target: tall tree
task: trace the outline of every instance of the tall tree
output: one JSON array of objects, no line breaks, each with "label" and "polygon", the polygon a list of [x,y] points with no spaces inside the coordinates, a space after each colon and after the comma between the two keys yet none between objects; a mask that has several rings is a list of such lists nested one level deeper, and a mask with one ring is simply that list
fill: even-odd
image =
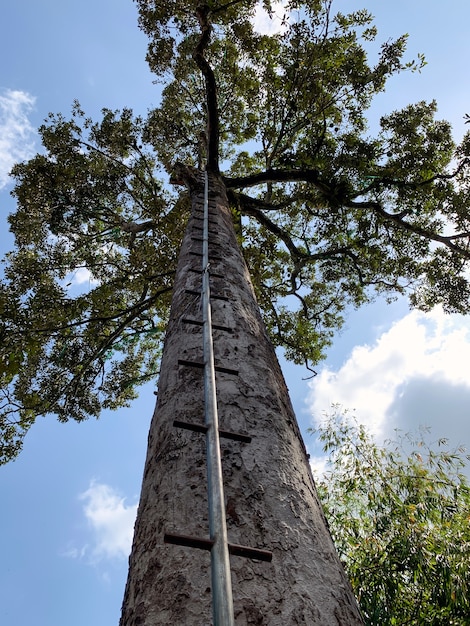
[{"label": "tall tree", "polygon": [[[79,420],[128,403],[140,383],[156,376],[176,269],[176,262],[195,187],[191,167],[207,167],[212,183],[228,201],[267,330],[275,346],[283,346],[288,357],[313,366],[322,356],[347,306],[359,306],[379,294],[409,293],[412,303],[425,309],[439,302],[449,311],[467,312],[470,295],[467,266],[469,260],[468,171],[469,137],[456,147],[448,123],[435,120],[436,104],[420,102],[382,117],[376,137],[369,134],[366,115],[374,95],[384,90],[387,78],[403,70],[419,69],[423,61],[403,61],[406,37],[384,43],[374,64],[368,60],[367,49],[377,34],[367,11],[333,15],[330,1],[287,2],[281,31],[263,36],[253,29],[254,0],[200,4],[181,0],[170,2],[137,0],[141,27],[150,35],[148,62],[164,85],[161,104],[144,118],[134,118],[131,111],[105,111],[99,123],[86,118],[76,103],[71,119],[52,114],[40,130],[45,150],[29,162],[15,167],[17,212],[9,218],[17,246],[8,256],[1,288],[1,448],[3,461],[16,456],[23,436],[37,415],[54,413],[62,420]],[[171,193],[157,180],[178,161],[185,164],[175,169],[174,182],[184,182],[191,192]],[[89,276],[87,289],[77,287],[77,276]],[[268,0],[264,5],[269,14],[274,8]]]},{"label": "tall tree", "polygon": [[[210,512],[216,486],[213,475],[207,480],[203,426],[211,427],[204,415],[208,409],[202,365],[208,367],[203,344],[201,301],[201,230],[204,187],[197,172],[182,172],[190,188],[193,209],[181,250],[161,368],[157,403],[149,435],[149,444],[120,626],[181,624],[196,625],[264,624],[274,626],[289,624],[362,624],[357,604],[333,545],[316,493],[306,454],[279,365],[260,316],[245,263],[238,248],[224,185],[213,174],[209,178],[210,206],[209,271],[220,439],[225,496],[220,516],[227,519],[227,536],[223,544],[232,555],[228,576],[212,551],[217,548],[206,540],[219,541],[225,529],[218,530]],[[212,565],[202,549],[211,549]],[[212,594],[215,620],[210,622]],[[233,617],[231,600],[226,607],[228,597],[233,594]],[[212,443],[207,441],[207,455]]]}]

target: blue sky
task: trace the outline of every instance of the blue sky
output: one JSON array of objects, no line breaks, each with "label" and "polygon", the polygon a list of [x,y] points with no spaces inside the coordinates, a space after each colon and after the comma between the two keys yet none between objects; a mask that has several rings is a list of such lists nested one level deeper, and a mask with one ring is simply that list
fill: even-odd
[{"label": "blue sky", "polygon": [[[1,530],[0,535],[0,622],[8,626],[85,626],[115,626],[118,621],[127,568],[127,555],[145,455],[147,431],[154,403],[152,388],[148,386],[130,409],[105,414],[101,420],[61,425],[50,418],[39,420],[28,435],[23,452],[16,462],[0,469]],[[1,209],[0,250],[3,254],[12,244],[5,221],[7,213],[15,210],[6,173],[14,161],[27,158],[38,148],[35,130],[50,111],[68,113],[76,97],[88,115],[96,115],[102,107],[116,108],[129,106],[142,113],[158,101],[158,92],[144,61],[146,40],[136,26],[136,12],[132,0],[16,0],[1,8],[0,43],[3,62],[0,72],[0,205]],[[422,424],[431,425],[436,436],[450,436],[453,442],[470,445],[469,404],[470,321],[458,316],[445,316],[438,310],[428,315],[408,311],[406,301],[387,305],[383,302],[351,314],[314,381],[302,381],[305,371],[285,363],[284,370],[303,433],[334,401],[356,410],[357,416],[380,435],[390,435],[396,426],[408,430]],[[467,0],[449,0],[444,11],[442,2],[423,0],[384,2],[375,0],[337,2],[338,9],[366,7],[376,14],[380,40],[410,32],[410,55],[423,51],[429,63],[423,72],[392,80],[386,94],[379,97],[371,115],[371,124],[384,113],[417,100],[437,98],[440,116],[453,122],[457,140],[465,130],[463,117],[470,109],[468,80],[470,5]],[[318,454],[311,435],[304,435],[313,455]]]}]

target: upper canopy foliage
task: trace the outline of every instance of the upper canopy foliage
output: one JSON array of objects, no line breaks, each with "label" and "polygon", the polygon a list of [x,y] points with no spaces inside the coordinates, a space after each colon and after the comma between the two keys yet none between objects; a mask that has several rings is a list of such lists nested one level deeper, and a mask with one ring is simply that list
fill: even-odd
[{"label": "upper canopy foliage", "polygon": [[5,460],[17,454],[23,434],[38,414],[55,413],[63,420],[97,415],[102,407],[118,407],[134,397],[136,385],[155,374],[179,245],[188,210],[186,193],[176,195],[157,180],[177,162],[206,166],[223,177],[241,232],[241,241],[270,335],[296,362],[316,363],[341,321],[345,306],[359,306],[379,292],[393,295],[409,291],[412,303],[426,309],[441,302],[448,311],[468,311],[470,293],[466,269],[469,258],[468,171],[469,137],[456,147],[448,123],[436,120],[436,104],[421,102],[384,116],[375,134],[368,129],[367,112],[374,96],[384,90],[387,79],[403,70],[420,69],[423,60],[404,62],[406,36],[377,47],[372,17],[365,11],[335,15],[328,1],[285,2],[284,9],[263,3],[280,27],[272,34],[260,34],[253,28],[256,2],[246,0],[200,4],[189,1],[137,0],[141,26],[149,36],[148,63],[164,85],[160,104],[144,118],[134,117],[131,111],[104,111],[99,123],[87,119],[76,103],[70,119],[52,114],[40,129],[44,150],[29,162],[15,166],[17,212],[8,219],[17,244],[7,257],[0,295],[2,311],[1,333],[2,455]]}]

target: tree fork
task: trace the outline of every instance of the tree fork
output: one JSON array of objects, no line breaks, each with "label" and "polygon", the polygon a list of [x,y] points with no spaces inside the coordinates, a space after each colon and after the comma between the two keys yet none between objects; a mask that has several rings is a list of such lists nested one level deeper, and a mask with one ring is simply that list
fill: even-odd
[{"label": "tree fork", "polygon": [[[217,401],[221,430],[247,435],[238,439],[222,438],[221,446],[229,542],[274,553],[270,563],[231,555],[235,625],[291,626],[296,624],[357,626],[363,623],[356,602],[337,555],[314,486],[309,463],[275,352],[264,328],[246,266],[238,248],[225,189],[219,177],[210,174],[209,200],[211,244],[224,251],[223,259],[211,261],[211,294],[225,297],[212,299],[215,364],[221,367],[217,374]],[[165,626],[169,625],[206,626],[211,623],[210,561],[208,551],[164,543],[165,534],[208,539],[208,525],[204,435],[198,427],[193,430],[174,426],[174,421],[203,425],[203,379],[200,367],[187,367],[188,362],[202,362],[202,336],[200,324],[183,323],[183,319],[200,319],[200,273],[194,271],[200,244],[193,232],[199,229],[203,198],[202,173],[182,167],[176,177],[190,187],[192,213],[181,249],[170,317],[162,361],[157,403],[150,430],[148,451],[120,626]]]}]

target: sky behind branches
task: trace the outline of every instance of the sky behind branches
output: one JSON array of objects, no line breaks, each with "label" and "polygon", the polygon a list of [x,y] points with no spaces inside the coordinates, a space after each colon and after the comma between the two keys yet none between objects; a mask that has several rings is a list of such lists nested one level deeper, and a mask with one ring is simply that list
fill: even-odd
[{"label": "sky behind branches", "polygon": [[[155,398],[149,384],[131,408],[105,414],[101,420],[62,425],[50,418],[39,420],[28,436],[19,460],[0,469],[0,498],[2,514],[0,577],[0,623],[10,626],[113,626],[117,625],[127,569],[127,559],[145,455],[147,431]],[[39,147],[35,131],[50,111],[68,114],[76,97],[88,116],[97,116],[102,107],[117,108],[128,106],[143,114],[158,101],[158,90],[145,64],[146,39],[137,27],[136,10],[131,0],[41,0],[16,0],[3,7],[0,37],[3,62],[0,76],[0,248],[2,255],[13,245],[6,224],[6,215],[15,209],[7,173],[14,162],[31,157]],[[470,447],[470,380],[467,372],[470,359],[470,321],[460,316],[446,316],[438,309],[427,315],[409,311],[403,299],[389,305],[382,301],[349,315],[343,332],[339,335],[314,381],[301,380],[309,373],[290,364],[282,363],[291,395],[308,446],[313,456],[320,454],[307,430],[334,402],[355,410],[357,417],[381,437],[393,436],[394,427],[408,431],[422,424],[431,426],[434,437],[449,436],[455,445],[462,443]],[[410,32],[409,57],[423,51],[429,63],[420,74],[409,74],[391,81],[386,93],[379,96],[371,112],[372,130],[381,114],[422,99],[437,99],[440,117],[451,120],[458,140],[466,129],[463,114],[470,112],[469,88],[466,79],[470,49],[468,37],[470,6],[467,0],[451,0],[444,6],[436,0],[382,2],[378,0],[342,0],[335,3],[338,10],[367,8],[377,15],[380,42]],[[282,8],[274,16],[278,28],[282,20]]]}]

